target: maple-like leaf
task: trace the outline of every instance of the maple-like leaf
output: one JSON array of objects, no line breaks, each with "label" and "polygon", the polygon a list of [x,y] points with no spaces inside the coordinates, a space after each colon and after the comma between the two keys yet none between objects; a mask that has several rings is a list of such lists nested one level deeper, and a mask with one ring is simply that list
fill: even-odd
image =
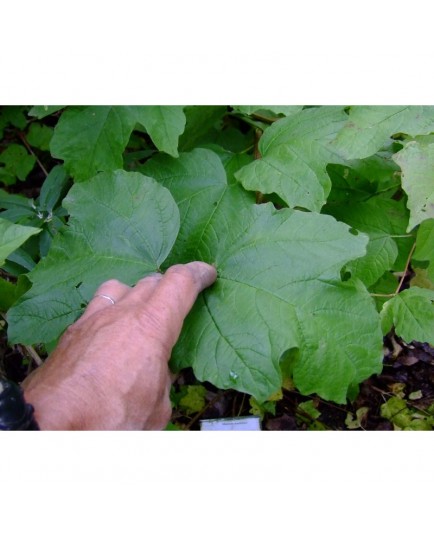
[{"label": "maple-like leaf", "polygon": [[271,204],[254,205],[252,196],[236,184],[228,185],[221,160],[211,151],[199,149],[176,160],[161,155],[144,165],[144,172],[154,177],[171,191],[180,208],[181,228],[170,261],[185,262],[197,259],[217,265],[218,282],[201,294],[187,320],[173,355],[172,364],[175,368],[193,367],[197,379],[209,381],[222,388],[232,388],[252,394],[260,403],[277,391],[281,386],[280,357],[289,349],[293,349],[292,371],[296,386],[305,394],[316,392],[325,398],[344,403],[350,387],[381,369],[382,341],[378,315],[371,297],[359,280],[341,282],[340,271],[345,264],[365,254],[368,237],[362,234],[354,235],[349,227],[328,216],[289,209],[275,210]]},{"label": "maple-like leaf", "polygon": [[247,190],[259,191],[265,194],[275,193],[290,207],[303,207],[313,211],[319,211],[326,201],[331,187],[330,179],[326,171],[327,164],[342,162],[341,158],[337,157],[330,143],[348,119],[342,107],[325,107],[306,109],[277,121],[264,132],[259,143],[259,150],[262,157],[246,166],[236,173],[236,177]]}]

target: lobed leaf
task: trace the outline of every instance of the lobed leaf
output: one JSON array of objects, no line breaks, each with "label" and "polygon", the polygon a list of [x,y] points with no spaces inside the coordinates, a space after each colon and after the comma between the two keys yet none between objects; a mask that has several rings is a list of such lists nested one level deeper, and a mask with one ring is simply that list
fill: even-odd
[{"label": "lobed leaf", "polygon": [[55,236],[48,254],[28,276],[34,285],[8,313],[9,340],[31,344],[38,342],[49,342],[57,338],[67,326],[78,317],[98,286],[107,279],[116,278],[127,284],[133,284],[140,278],[159,269],[172,247],[179,228],[179,211],[170,193],[152,179],[139,173],[130,173],[119,170],[114,172],[102,173],[88,181],[73,186],[63,202],[70,215],[69,223]]},{"label": "lobed leaf", "polygon": [[157,149],[175,157],[178,157],[178,141],[180,136],[184,131],[186,119],[182,106],[131,106],[130,109],[137,122],[143,125],[151,138]]},{"label": "lobed leaf", "polygon": [[313,211],[319,211],[326,201],[331,188],[331,183],[325,167],[330,163],[340,163],[341,159],[333,153],[330,143],[347,119],[342,107],[326,107],[306,109],[277,121],[266,130],[260,140],[259,147],[262,158],[257,160],[241,169],[235,176],[247,190],[255,190],[265,194],[276,193],[290,207],[303,207]]},{"label": "lobed leaf", "polygon": [[27,140],[30,145],[39,149],[43,151],[48,151],[50,143],[53,133],[53,129],[45,125],[42,125],[38,123],[32,123],[29,128],[27,135]]},{"label": "lobed leaf", "polygon": [[178,263],[198,259],[216,264],[219,276],[215,285],[202,293],[186,321],[179,341],[174,350],[172,364],[177,368],[192,366],[198,380],[209,381],[221,388],[234,388],[252,395],[261,403],[278,390],[281,384],[280,359],[285,350],[294,349],[293,375],[296,386],[305,394],[316,392],[325,398],[344,402],[350,387],[381,368],[382,340],[378,317],[373,302],[362,283],[355,281],[341,282],[340,270],[349,261],[365,254],[367,237],[361,234],[354,236],[347,225],[338,222],[329,216],[285,209],[277,211],[270,204],[255,206],[251,196],[236,184],[228,186],[223,166],[216,155],[206,150],[196,150],[176,160],[158,157],[150,161],[143,169],[169,188],[178,204],[181,216],[181,229],[174,249]]},{"label": "lobed leaf", "polygon": [[52,157],[64,160],[65,169],[78,181],[86,180],[92,177],[99,171],[110,171],[123,167],[122,155],[136,122],[128,108],[120,106],[76,106],[67,108],[62,114],[55,128],[50,144]]},{"label": "lobed leaf", "polygon": [[79,106],[69,108],[64,111],[54,130],[54,134],[50,144],[52,156],[64,160],[66,170],[78,181],[86,180],[100,171],[112,171],[122,167],[123,163],[122,155],[136,124],[139,123],[144,126],[157,148],[177,157],[177,147],[179,135],[183,132],[185,125],[185,117],[181,106]]},{"label": "lobed leaf", "polygon": [[348,122],[338,134],[333,144],[334,149],[345,159],[356,159],[365,158],[374,154],[390,141],[392,135],[402,133],[412,136],[428,134],[434,131],[434,106],[352,106],[349,112]]},{"label": "lobed leaf", "polygon": [[24,181],[33,168],[36,161],[36,158],[28,153],[25,148],[20,145],[11,143],[0,155],[0,181],[6,184],[14,184],[17,178],[22,181]]},{"label": "lobed leaf", "polygon": [[401,337],[408,343],[414,340],[421,342],[426,342],[434,346],[434,291],[426,288],[412,287],[401,292],[390,300],[385,303],[381,312],[381,317],[383,333],[387,334],[394,325],[397,335]]}]

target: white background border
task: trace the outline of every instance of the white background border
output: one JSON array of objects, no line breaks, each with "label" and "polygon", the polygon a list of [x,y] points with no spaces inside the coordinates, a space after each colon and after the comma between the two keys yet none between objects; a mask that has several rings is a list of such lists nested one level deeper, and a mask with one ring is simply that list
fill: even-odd
[{"label": "white background border", "polygon": [[[433,104],[433,46],[430,2],[370,1],[362,3],[304,1],[302,7],[291,2],[179,1],[140,2],[96,2],[77,0],[73,3],[42,0],[0,4],[1,36],[0,104],[177,104]],[[174,433],[8,433],[0,436],[2,522],[9,518],[24,533],[64,534],[169,532],[194,534],[242,531],[303,533],[326,532],[334,535],[385,530],[393,535],[414,533],[431,525],[433,433],[307,432],[251,433]]]}]

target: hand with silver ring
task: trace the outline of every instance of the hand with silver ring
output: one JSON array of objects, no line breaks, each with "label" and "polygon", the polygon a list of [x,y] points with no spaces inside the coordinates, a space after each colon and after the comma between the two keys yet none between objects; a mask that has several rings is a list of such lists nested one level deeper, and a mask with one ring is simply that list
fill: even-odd
[{"label": "hand with silver ring", "polygon": [[34,406],[36,420],[42,430],[162,430],[171,418],[169,394],[172,379],[168,364],[172,349],[180,334],[183,322],[200,292],[216,280],[216,271],[213,266],[198,261],[187,264],[171,266],[164,274],[152,274],[140,280],[133,288],[115,280],[108,280],[100,286],[81,317],[67,329],[56,348],[41,367],[32,373],[22,384],[26,401]]},{"label": "hand with silver ring", "polygon": [[110,296],[102,294],[97,294],[93,297],[95,298],[99,297],[109,300],[114,306],[115,302],[114,299]]}]

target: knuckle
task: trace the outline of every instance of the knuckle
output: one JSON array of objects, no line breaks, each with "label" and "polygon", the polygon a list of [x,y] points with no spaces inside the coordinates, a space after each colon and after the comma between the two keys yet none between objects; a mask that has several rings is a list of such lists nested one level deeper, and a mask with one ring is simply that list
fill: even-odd
[{"label": "knuckle", "polygon": [[169,275],[173,280],[177,280],[177,279],[181,282],[185,282],[191,285],[195,283],[195,278],[194,278],[191,270],[187,266],[183,265],[173,265],[166,271],[166,275]]},{"label": "knuckle", "polygon": [[117,288],[124,285],[118,280],[116,279],[110,279],[104,282],[98,287],[97,292],[100,292],[105,289],[110,288]]},{"label": "knuckle", "polygon": [[80,332],[81,327],[79,322],[77,321],[72,324],[68,326],[61,336],[64,341],[69,341],[72,337],[72,339],[77,336],[75,335]]},{"label": "knuckle", "polygon": [[152,273],[141,279],[135,285],[136,287],[144,284],[155,283],[159,281],[163,276],[159,273]]}]

